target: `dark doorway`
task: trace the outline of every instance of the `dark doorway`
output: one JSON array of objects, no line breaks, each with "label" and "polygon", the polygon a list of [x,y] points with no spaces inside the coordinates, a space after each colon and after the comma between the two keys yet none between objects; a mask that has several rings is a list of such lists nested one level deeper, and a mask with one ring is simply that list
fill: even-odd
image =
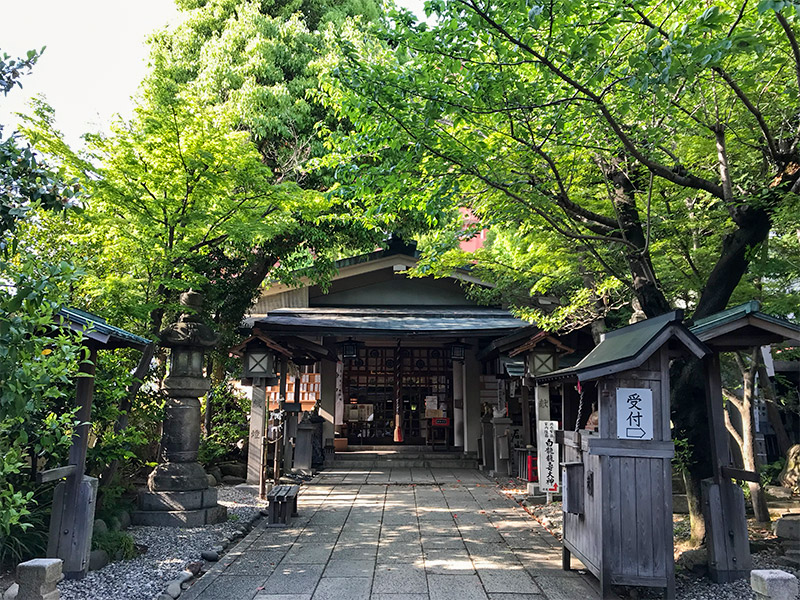
[{"label": "dark doorway", "polygon": [[452,365],[445,348],[395,347],[386,346],[382,347],[363,347],[359,349],[358,357],[344,364],[343,390],[345,404],[344,415],[349,445],[377,445],[392,444],[395,424],[395,396],[399,394],[402,404],[403,436],[405,445],[425,445],[427,438],[426,415],[452,417]]}]

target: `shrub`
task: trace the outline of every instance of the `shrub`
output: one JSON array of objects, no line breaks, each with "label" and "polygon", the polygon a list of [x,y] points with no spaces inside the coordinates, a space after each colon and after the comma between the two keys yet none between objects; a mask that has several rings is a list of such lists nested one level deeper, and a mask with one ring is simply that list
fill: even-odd
[{"label": "shrub", "polygon": [[211,410],[211,429],[206,438],[201,445],[199,456],[200,462],[207,465],[232,457],[237,452],[236,443],[243,438],[247,439],[249,432],[248,416],[250,407],[250,403],[244,395],[238,392],[228,383],[222,383],[213,387],[205,397],[205,410]]},{"label": "shrub", "polygon": [[109,530],[102,532],[95,532],[92,538],[92,550],[104,550],[113,561],[115,556],[121,555],[121,559],[129,559],[137,557],[136,545],[132,536],[124,531]]}]

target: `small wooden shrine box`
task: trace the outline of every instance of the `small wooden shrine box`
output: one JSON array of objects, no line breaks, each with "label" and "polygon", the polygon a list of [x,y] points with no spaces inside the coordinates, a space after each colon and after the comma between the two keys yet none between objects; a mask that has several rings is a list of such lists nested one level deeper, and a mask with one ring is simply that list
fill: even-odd
[{"label": "small wooden shrine box", "polygon": [[610,332],[578,365],[537,378],[538,383],[578,382],[579,393],[583,388],[596,389],[596,398],[582,398],[584,419],[579,421],[582,428],[594,400],[597,404],[597,431],[582,429],[558,432],[562,446],[564,569],[570,569],[570,557],[573,553],[599,579],[604,597],[608,595],[611,585],[665,587],[668,599],[675,596],[673,544],[671,459],[675,455],[670,429],[669,361],[673,357],[687,352],[701,358],[710,352],[682,323],[682,311],[675,311]]}]

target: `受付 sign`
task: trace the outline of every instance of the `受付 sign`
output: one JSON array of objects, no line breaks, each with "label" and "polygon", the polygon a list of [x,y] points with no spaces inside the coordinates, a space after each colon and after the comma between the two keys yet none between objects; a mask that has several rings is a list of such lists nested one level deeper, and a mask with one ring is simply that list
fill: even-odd
[{"label": "\u53d7\u4ed8 sign", "polygon": [[538,421],[538,465],[539,483],[540,491],[547,493],[559,493],[559,477],[560,473],[559,460],[559,447],[556,441],[555,433],[558,426],[558,421]]},{"label": "\u53d7\u4ed8 sign", "polygon": [[652,390],[645,388],[618,388],[616,392],[617,406],[617,439],[653,440],[653,407]]}]

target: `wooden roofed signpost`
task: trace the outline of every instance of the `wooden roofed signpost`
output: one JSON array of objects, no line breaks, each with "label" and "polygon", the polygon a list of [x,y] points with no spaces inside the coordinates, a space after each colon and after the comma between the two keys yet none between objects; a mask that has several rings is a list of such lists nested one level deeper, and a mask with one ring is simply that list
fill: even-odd
[{"label": "wooden roofed signpost", "polygon": [[742,490],[733,480],[759,481],[759,474],[734,468],[731,464],[728,443],[729,435],[725,427],[719,353],[765,346],[789,340],[800,341],[800,327],[788,321],[760,312],[760,304],[755,300],[697,321],[690,330],[714,352],[705,358],[707,407],[709,415],[713,472],[712,478],[703,481],[702,502],[706,522],[709,572],[714,581],[725,582],[747,577],[752,566]]},{"label": "wooden roofed signpost", "polygon": [[675,311],[611,332],[576,366],[535,377],[538,384],[572,381],[577,383],[581,398],[592,391],[596,393],[598,413],[596,432],[586,428],[585,411],[579,409],[574,431],[565,430],[558,432],[559,441],[563,444],[563,568],[569,570],[571,554],[576,555],[599,580],[604,598],[610,594],[610,585],[628,585],[666,588],[667,598],[675,598],[673,547],[671,458],[675,455],[670,429],[669,362],[675,355],[686,354],[701,358],[710,354],[708,348],[681,324],[682,311]]},{"label": "wooden roofed signpost", "polygon": [[107,324],[103,318],[77,309],[63,308],[58,313],[62,321],[62,326],[80,332],[88,352],[87,359],[81,363],[76,388],[77,419],[80,423],[74,432],[67,466],[46,470],[37,474],[37,482],[42,483],[66,479],[57,485],[54,495],[48,542],[47,556],[63,559],[63,572],[66,578],[81,578],[86,574],[91,546],[98,479],[84,475],[91,423],[95,368],[98,350],[129,347],[145,351],[151,341]]}]

